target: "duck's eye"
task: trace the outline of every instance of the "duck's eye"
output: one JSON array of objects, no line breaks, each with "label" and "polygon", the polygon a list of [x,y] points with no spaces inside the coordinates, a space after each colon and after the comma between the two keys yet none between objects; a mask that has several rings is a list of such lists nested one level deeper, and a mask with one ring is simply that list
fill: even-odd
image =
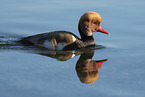
[{"label": "duck's eye", "polygon": [[97,22],[93,22],[93,24],[97,24]]}]

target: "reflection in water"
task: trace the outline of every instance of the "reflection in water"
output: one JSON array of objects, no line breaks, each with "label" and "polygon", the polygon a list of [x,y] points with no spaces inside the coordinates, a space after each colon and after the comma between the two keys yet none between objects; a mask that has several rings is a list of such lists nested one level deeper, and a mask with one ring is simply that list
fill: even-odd
[{"label": "reflection in water", "polygon": [[53,58],[57,59],[61,61],[65,61],[71,58],[80,54],[81,54],[81,55],[76,64],[76,71],[79,78],[81,82],[86,84],[90,84],[94,83],[97,79],[99,75],[98,70],[99,72],[99,68],[100,70],[102,66],[102,63],[108,61],[108,59],[98,60],[92,60],[92,58],[94,54],[94,50],[90,50],[89,49],[82,51],[81,49],[80,53],[78,50],[77,52],[73,51],[47,51],[39,53],[39,54]]},{"label": "reflection in water", "polygon": [[94,51],[88,51],[90,52],[85,52],[82,54],[81,55],[79,59],[76,64],[76,71],[79,78],[81,82],[86,84],[90,84],[94,83],[97,79],[99,75],[98,71],[101,67],[103,62],[107,61],[109,59],[99,60],[92,60],[93,54],[94,56]]},{"label": "reflection in water", "polygon": [[35,52],[38,54],[46,56],[57,59],[60,61],[65,61],[76,56],[80,54],[82,52],[68,51],[47,51],[49,50],[43,52],[43,51],[38,52],[40,51]]},{"label": "reflection in water", "polygon": [[0,37],[0,50],[25,50],[30,53],[34,53],[39,54],[45,56],[46,56],[57,59],[60,61],[65,61],[78,55],[81,55],[76,64],[76,71],[79,78],[81,82],[86,84],[90,84],[94,83],[97,79],[99,75],[98,71],[101,67],[103,62],[107,61],[109,59],[99,60],[92,60],[92,58],[94,54],[94,50],[96,49],[100,49],[104,46],[91,47],[86,48],[76,51],[77,50],[73,51],[51,51],[45,48],[38,47],[32,46],[26,46],[28,47],[23,46],[20,44],[16,43],[14,38],[9,39],[3,38],[5,37]]},{"label": "reflection in water", "polygon": [[42,51],[38,53],[38,51],[35,53],[42,55],[57,59],[61,61],[65,61],[73,57],[81,54],[81,55],[76,64],[76,71],[79,78],[81,82],[86,84],[90,84],[94,83],[97,79],[99,75],[98,71],[101,67],[103,62],[108,61],[108,59],[98,60],[92,60],[92,58],[94,54],[94,50],[92,50],[86,49],[88,50],[75,51],[77,52],[73,51],[46,51],[42,52]]}]

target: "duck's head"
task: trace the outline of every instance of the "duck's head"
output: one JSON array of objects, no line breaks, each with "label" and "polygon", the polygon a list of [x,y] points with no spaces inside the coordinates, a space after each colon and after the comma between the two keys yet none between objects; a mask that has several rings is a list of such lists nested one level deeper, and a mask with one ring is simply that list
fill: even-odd
[{"label": "duck's head", "polygon": [[80,34],[82,34],[82,33],[87,36],[92,36],[93,34],[93,32],[100,32],[110,35],[110,33],[109,33],[103,29],[100,25],[101,21],[101,17],[98,13],[94,12],[88,12],[84,14],[80,19],[79,24],[79,28],[78,26]]}]

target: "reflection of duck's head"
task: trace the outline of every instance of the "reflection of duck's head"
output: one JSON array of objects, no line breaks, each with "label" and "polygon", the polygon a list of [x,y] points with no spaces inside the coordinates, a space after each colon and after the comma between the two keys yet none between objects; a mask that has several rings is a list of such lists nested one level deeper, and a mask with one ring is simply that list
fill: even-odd
[{"label": "reflection of duck's head", "polygon": [[98,71],[101,67],[102,63],[108,60],[108,59],[96,61],[93,61],[92,59],[94,52],[90,52],[82,54],[78,61],[77,60],[76,68],[77,74],[81,82],[86,84],[90,84],[94,83],[97,79],[99,75]]},{"label": "reflection of duck's head", "polygon": [[78,65],[76,68],[77,74],[79,78],[82,83],[89,84],[94,83],[97,79],[99,75],[98,73],[98,69],[96,63],[91,61],[89,62],[87,63],[89,64],[85,64],[81,63],[83,64],[79,67]]}]

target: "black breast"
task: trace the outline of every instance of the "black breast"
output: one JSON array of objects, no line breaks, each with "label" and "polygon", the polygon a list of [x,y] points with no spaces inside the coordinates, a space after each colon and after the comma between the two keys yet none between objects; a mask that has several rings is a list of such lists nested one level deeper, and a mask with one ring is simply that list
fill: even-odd
[{"label": "black breast", "polygon": [[63,50],[75,50],[79,49],[90,46],[94,46],[95,44],[95,42],[93,41],[89,41],[83,42],[82,40],[78,40],[78,39],[73,43],[64,47]]}]

